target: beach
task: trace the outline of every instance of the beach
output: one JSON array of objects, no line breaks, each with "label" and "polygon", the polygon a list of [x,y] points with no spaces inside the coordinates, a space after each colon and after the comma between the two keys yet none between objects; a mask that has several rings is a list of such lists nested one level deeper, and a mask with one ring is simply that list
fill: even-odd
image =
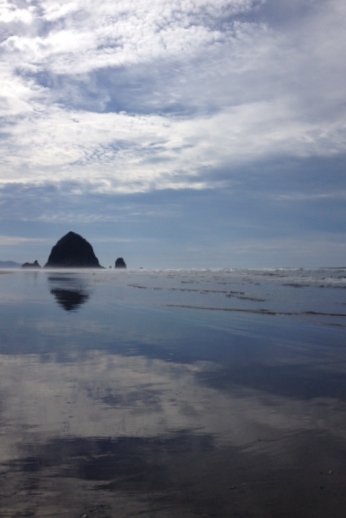
[{"label": "beach", "polygon": [[10,275],[1,275],[0,382],[0,516],[120,518],[143,516],[159,518],[178,517],[267,517],[342,518],[346,504],[346,300],[346,268],[317,269],[217,270],[13,270]]}]

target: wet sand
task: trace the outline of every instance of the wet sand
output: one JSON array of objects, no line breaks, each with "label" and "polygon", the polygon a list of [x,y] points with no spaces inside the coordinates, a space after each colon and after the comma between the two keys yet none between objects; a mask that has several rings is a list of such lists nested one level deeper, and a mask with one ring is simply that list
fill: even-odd
[{"label": "wet sand", "polygon": [[[322,280],[326,272],[300,272],[298,280],[289,272],[214,272],[20,272],[1,278],[0,305],[2,320],[0,331],[0,517],[67,517],[113,518],[138,517],[267,517],[342,518],[346,504],[346,369],[344,295],[342,275]],[[295,284],[306,285],[297,290]]]}]

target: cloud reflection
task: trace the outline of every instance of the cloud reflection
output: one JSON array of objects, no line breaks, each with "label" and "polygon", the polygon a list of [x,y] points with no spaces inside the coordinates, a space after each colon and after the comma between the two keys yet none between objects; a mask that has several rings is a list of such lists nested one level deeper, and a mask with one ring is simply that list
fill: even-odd
[{"label": "cloud reflection", "polygon": [[[315,517],[341,516],[346,505],[345,440],[346,427],[344,353],[340,338],[342,330],[277,317],[253,316],[238,320],[204,311],[203,315],[159,308],[160,298],[150,298],[149,290],[124,288],[129,279],[105,276],[63,272],[47,272],[50,291],[71,291],[88,295],[92,286],[96,295],[85,311],[72,315],[57,309],[47,289],[46,270],[33,276],[21,273],[25,297],[18,305],[2,303],[3,325],[0,329],[0,436],[0,510],[7,516],[48,516],[100,518],[138,516],[155,516],[159,518],[210,516],[224,518],[229,516],[265,518],[273,516]],[[189,274],[171,290],[171,283],[161,283],[167,290],[158,290],[158,297],[197,295]],[[136,285],[157,287],[159,275],[155,273],[151,281]],[[212,297],[211,290],[207,296],[198,282],[198,298]],[[212,271],[213,283],[225,282]],[[17,283],[10,288],[17,293]],[[295,295],[298,290],[286,288]]]}]

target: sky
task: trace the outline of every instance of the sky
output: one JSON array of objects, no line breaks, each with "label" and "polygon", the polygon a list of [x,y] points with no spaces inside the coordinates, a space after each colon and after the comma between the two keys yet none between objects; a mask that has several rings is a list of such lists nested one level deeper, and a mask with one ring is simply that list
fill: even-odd
[{"label": "sky", "polygon": [[79,0],[2,0],[0,4],[0,147],[0,260],[46,262],[52,246],[71,229],[90,241],[102,265],[114,265],[115,258],[123,256],[129,268],[250,268],[346,266],[346,59],[346,3],[342,0]]}]

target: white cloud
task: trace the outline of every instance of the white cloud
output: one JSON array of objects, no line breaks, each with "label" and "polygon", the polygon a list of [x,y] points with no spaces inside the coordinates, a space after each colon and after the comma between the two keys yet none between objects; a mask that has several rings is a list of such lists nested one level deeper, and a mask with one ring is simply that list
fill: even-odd
[{"label": "white cloud", "polygon": [[300,202],[330,200],[346,200],[346,191],[332,191],[328,192],[310,193],[292,192],[287,194],[281,194],[271,195],[272,199],[285,202],[285,201],[292,202],[290,201],[296,202]]},{"label": "white cloud", "polygon": [[140,192],[161,188],[200,189],[221,186],[206,180],[205,173],[227,165],[231,171],[240,164],[281,155],[301,157],[338,155],[345,152],[346,119],[343,106],[345,66],[341,50],[345,38],[343,28],[346,8],[337,0],[326,5],[316,1],[316,9],[300,22],[273,27],[256,17],[263,2],[236,0],[170,2],[166,0],[110,2],[62,2],[42,1],[18,10],[9,1],[0,8],[4,37],[0,46],[4,58],[1,67],[0,112],[3,118],[2,130],[5,134],[0,143],[3,159],[0,171],[0,182],[56,183],[68,180],[82,182],[81,193],[88,189],[100,192]]},{"label": "white cloud", "polygon": [[24,244],[44,244],[50,242],[49,240],[42,238],[31,238],[15,236],[8,236],[0,235],[0,246],[20,246]]},{"label": "white cloud", "polygon": [[[212,4],[207,0],[196,2],[188,2],[157,0],[148,4],[147,0],[99,3],[93,0],[86,2],[73,2],[61,6],[52,2],[42,1],[36,18],[37,34],[25,36],[18,32],[8,37],[1,45],[11,54],[11,60],[22,66],[36,67],[37,70],[48,69],[56,73],[72,74],[89,72],[97,68],[126,65],[154,59],[160,57],[165,58],[177,55],[182,58],[184,54],[186,58],[199,51],[200,47],[223,39],[223,34],[212,26],[220,23],[225,16],[248,11],[254,2],[221,0]],[[46,22],[55,23],[48,33],[40,35]]]},{"label": "white cloud", "polygon": [[[335,123],[322,127],[291,119],[290,104],[264,102],[230,108],[219,113],[189,119],[155,115],[139,116],[117,113],[107,113],[67,112],[58,108],[50,108],[47,113],[33,112],[13,130],[11,139],[0,142],[4,152],[2,183],[13,182],[14,178],[7,175],[8,170],[15,172],[15,181],[39,184],[48,180],[51,184],[66,181],[81,182],[80,193],[90,190],[100,192],[141,192],[153,189],[168,188],[189,188],[201,189],[213,186],[210,182],[199,180],[199,172],[209,172],[230,162],[234,165],[249,162],[249,150],[251,150],[250,160],[283,154],[302,157],[313,155],[329,156],[346,150],[344,135]],[[16,149],[16,153],[8,155],[6,150],[10,141]]]},{"label": "white cloud", "polygon": [[34,18],[35,8],[29,5],[27,8],[19,8],[12,2],[8,0],[3,0],[2,5],[0,9],[0,23],[16,23],[20,22],[26,24],[32,23]]},{"label": "white cloud", "polygon": [[64,2],[66,3],[49,1],[50,2],[45,2],[41,4],[44,9],[44,13],[43,18],[50,22],[56,21],[74,13],[78,12],[80,8],[80,4],[77,2]]}]

